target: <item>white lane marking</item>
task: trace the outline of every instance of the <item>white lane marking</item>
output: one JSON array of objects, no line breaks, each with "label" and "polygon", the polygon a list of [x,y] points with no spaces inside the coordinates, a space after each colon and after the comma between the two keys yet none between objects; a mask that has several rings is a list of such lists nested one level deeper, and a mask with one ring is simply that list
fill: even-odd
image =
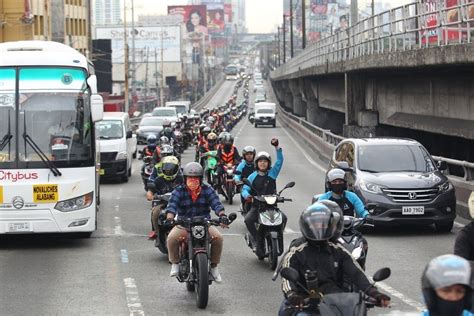
[{"label": "white lane marking", "polygon": [[311,164],[321,171],[325,173],[326,172],[326,168],[323,167],[311,158],[309,154],[305,151],[289,133],[282,125],[282,129],[293,142],[295,145],[302,153],[308,161]]},{"label": "white lane marking", "polygon": [[122,263],[129,263],[129,259],[127,250],[126,249],[122,249],[120,250],[121,254],[121,259]]},{"label": "white lane marking", "polygon": [[421,303],[405,296],[405,295],[383,282],[380,282],[375,285],[379,288],[393,296],[396,297],[402,301],[406,304],[416,309],[421,312],[425,309],[425,306]]},{"label": "white lane marking", "polygon": [[114,208],[115,212],[119,212],[120,206],[119,205],[115,205]]},{"label": "white lane marking", "polygon": [[126,295],[127,304],[130,314],[130,316],[140,316],[145,315],[138,293],[138,291],[135,280],[132,278],[124,278],[124,282]]},{"label": "white lane marking", "polygon": [[116,217],[118,216],[114,217],[115,223],[114,231],[114,235],[123,235],[123,229],[122,231],[121,221],[120,217]]},{"label": "white lane marking", "polygon": [[240,129],[234,138],[236,140],[238,139],[241,133],[246,125],[248,121],[246,120],[245,120]]},{"label": "white lane marking", "polygon": [[284,231],[284,233],[291,234],[298,233],[296,232],[290,228],[288,227],[286,227]]}]

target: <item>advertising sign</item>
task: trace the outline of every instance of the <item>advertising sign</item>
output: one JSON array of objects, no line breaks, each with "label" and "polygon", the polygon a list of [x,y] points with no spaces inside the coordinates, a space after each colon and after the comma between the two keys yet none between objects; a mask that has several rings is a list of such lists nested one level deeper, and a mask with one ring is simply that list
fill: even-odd
[{"label": "advertising sign", "polygon": [[224,14],[224,3],[207,2],[203,2],[207,8],[207,15],[208,27],[209,33],[216,34],[223,34],[225,29]]},{"label": "advertising sign", "polygon": [[348,20],[350,8],[350,3],[346,0],[311,0],[309,7],[309,23],[308,40],[313,41],[318,40],[329,35],[342,31],[348,27]]},{"label": "advertising sign", "polygon": [[208,34],[206,5],[183,5],[181,6],[168,6],[168,15],[178,15],[182,16],[183,21],[185,28],[187,34],[196,33]]},{"label": "advertising sign", "polygon": [[[176,26],[135,27],[133,31],[135,34],[135,60],[139,63],[147,61],[147,50],[150,57],[154,54],[155,48],[160,55],[163,45],[163,62],[180,62],[180,49],[181,45],[180,26]],[[112,50],[112,63],[117,64],[124,63],[124,58],[125,54],[124,47],[124,27],[96,27],[96,39],[110,39]],[[132,27],[127,27],[127,38],[129,49],[130,59],[132,52]]]},{"label": "advertising sign", "polygon": [[224,4],[224,17],[225,23],[232,23],[233,16],[232,9],[232,4]]},{"label": "advertising sign", "polygon": [[[445,42],[456,42],[460,40],[460,38],[464,39],[467,38],[467,27],[466,23],[462,23],[461,10],[457,7],[460,0],[445,0],[444,5],[440,6],[440,0],[422,0],[423,5],[422,8],[424,14],[422,17],[421,25],[423,25],[424,29],[421,33],[422,37],[422,44],[433,43],[437,43],[439,39]],[[447,10],[443,12],[445,23],[444,21],[445,26],[441,27],[439,19],[439,10],[444,8]]]}]

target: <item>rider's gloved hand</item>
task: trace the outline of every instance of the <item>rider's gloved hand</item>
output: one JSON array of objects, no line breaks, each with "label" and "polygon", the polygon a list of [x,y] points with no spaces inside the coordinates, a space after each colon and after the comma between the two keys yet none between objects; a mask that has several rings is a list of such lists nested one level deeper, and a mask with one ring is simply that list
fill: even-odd
[{"label": "rider's gloved hand", "polygon": [[279,143],[278,139],[276,138],[272,138],[271,143],[272,146],[278,147]]},{"label": "rider's gloved hand", "polygon": [[248,196],[245,200],[245,203],[252,203],[253,201],[253,197],[252,196]]},{"label": "rider's gloved hand", "polygon": [[287,295],[287,299],[290,304],[294,306],[299,306],[304,304],[305,296],[302,295],[295,292],[291,292]]},{"label": "rider's gloved hand", "polygon": [[372,216],[371,218],[371,215],[367,215],[365,218],[365,223],[370,224],[374,224],[374,220]]},{"label": "rider's gloved hand", "polygon": [[230,221],[228,217],[224,214],[222,215],[220,215],[219,219],[221,224],[225,225],[229,225],[230,223]]},{"label": "rider's gloved hand", "polygon": [[391,298],[387,295],[379,292],[373,297],[375,298],[377,302],[376,305],[379,307],[388,307],[390,306]]}]

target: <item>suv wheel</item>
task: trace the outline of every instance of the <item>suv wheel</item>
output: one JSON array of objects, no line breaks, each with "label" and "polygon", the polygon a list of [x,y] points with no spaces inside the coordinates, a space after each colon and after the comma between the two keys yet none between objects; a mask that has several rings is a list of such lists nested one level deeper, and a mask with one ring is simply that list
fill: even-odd
[{"label": "suv wheel", "polygon": [[447,233],[451,232],[451,231],[453,227],[454,222],[449,222],[447,223],[435,223],[435,227],[438,233]]}]

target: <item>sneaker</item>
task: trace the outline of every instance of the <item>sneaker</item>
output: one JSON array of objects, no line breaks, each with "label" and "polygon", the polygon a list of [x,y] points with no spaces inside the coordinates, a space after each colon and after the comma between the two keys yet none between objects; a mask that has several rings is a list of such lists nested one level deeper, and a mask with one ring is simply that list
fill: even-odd
[{"label": "sneaker", "polygon": [[178,276],[179,272],[179,264],[172,264],[171,267],[170,277],[174,277]]},{"label": "sneaker", "polygon": [[155,231],[152,231],[148,233],[148,240],[155,240],[157,237],[157,235]]},{"label": "sneaker", "polygon": [[218,267],[213,267],[215,268],[211,268],[210,272],[213,277],[215,282],[218,283],[222,283],[222,280],[221,275],[219,271]]}]

